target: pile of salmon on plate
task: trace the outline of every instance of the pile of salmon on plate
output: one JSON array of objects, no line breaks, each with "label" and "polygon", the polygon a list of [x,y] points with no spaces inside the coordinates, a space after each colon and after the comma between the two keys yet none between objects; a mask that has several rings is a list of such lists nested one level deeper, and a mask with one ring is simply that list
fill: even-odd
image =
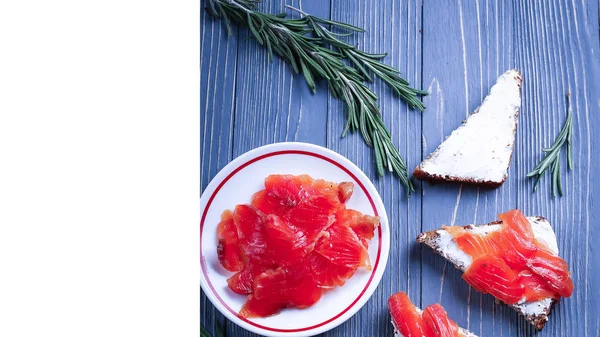
[{"label": "pile of salmon on plate", "polygon": [[218,241],[217,249],[219,260],[226,269],[236,273],[227,280],[230,291],[247,296],[247,300],[238,315],[245,318],[264,317],[276,314],[288,307],[307,308],[318,302],[324,292],[343,285],[359,269],[371,269],[367,248],[380,221],[378,217],[366,215],[346,207],[345,202],[352,196],[354,185],[349,182],[334,183],[304,175],[271,175],[265,178],[264,189],[255,193],[250,204],[238,204],[232,211],[226,210],[217,229]]}]

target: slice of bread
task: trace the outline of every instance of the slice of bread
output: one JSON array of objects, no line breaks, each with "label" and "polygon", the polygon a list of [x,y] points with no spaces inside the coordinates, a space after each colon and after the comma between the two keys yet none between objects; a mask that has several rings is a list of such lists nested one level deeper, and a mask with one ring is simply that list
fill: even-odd
[{"label": "slice of bread", "polygon": [[506,72],[500,76],[488,95],[479,107],[455,130],[439,145],[437,149],[414,170],[413,176],[418,179],[433,182],[450,182],[480,185],[497,188],[502,185],[506,179],[514,147],[514,140],[521,103],[521,97],[522,75],[515,69]]},{"label": "slice of bread", "polygon": [[[455,267],[464,272],[468,268],[472,261],[471,257],[459,249],[451,234],[442,228],[434,231],[425,232],[418,235],[417,242],[425,244],[452,263]],[[540,331],[547,321],[553,306],[557,301],[552,298],[546,298],[542,300],[509,305],[515,310],[522,315]],[[546,245],[553,253],[558,255],[558,250],[556,236],[549,222],[544,217],[527,217],[532,226],[533,231],[536,239]],[[496,221],[485,225],[472,225],[464,226],[465,230],[477,233],[484,234],[495,231],[500,229],[501,221]]]}]

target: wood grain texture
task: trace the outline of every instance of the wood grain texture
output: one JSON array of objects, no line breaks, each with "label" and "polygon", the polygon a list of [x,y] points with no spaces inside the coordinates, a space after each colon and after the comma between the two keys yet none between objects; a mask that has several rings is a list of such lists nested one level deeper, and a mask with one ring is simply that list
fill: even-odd
[{"label": "wood grain texture", "polygon": [[[423,157],[428,156],[483,100],[499,75],[516,66],[511,57],[514,53],[514,21],[512,4],[502,1],[445,1],[438,5],[446,10],[431,6],[424,6],[423,74],[425,86],[432,94],[423,100],[429,108],[423,116]],[[425,306],[439,301],[457,323],[479,335],[487,335],[486,331],[494,331],[493,336],[514,336],[516,329],[515,325],[516,315],[511,309],[495,303],[492,297],[473,291],[461,278],[462,273],[423,246],[423,288],[422,301]],[[498,213],[516,207],[515,194],[516,175],[513,161],[507,180],[501,188],[493,189],[447,184],[423,185],[423,232],[438,228],[442,225],[462,225],[495,220]]]},{"label": "wood grain texture", "polygon": [[[327,85],[319,81],[317,88],[318,95],[313,95],[301,76],[294,74],[292,67],[277,57],[270,62],[265,49],[252,39],[248,39],[251,33],[245,29],[240,35],[235,101],[234,144],[233,155],[236,157],[256,147],[276,142],[295,141],[308,142],[324,146],[326,141],[327,101]],[[288,0],[289,1],[265,1],[260,7],[264,12],[277,13],[285,12],[287,4],[303,9],[324,17],[329,17],[329,6],[322,2],[304,2]]]},{"label": "wood grain texture", "polygon": [[[599,211],[594,204],[600,185],[594,175],[600,168],[598,139],[593,129],[600,126],[600,2],[576,0],[525,1],[477,0],[449,1],[391,0],[264,1],[261,10],[280,13],[288,3],[313,14],[358,25],[368,30],[351,41],[371,52],[388,52],[385,62],[399,68],[413,86],[429,90],[430,95],[423,99],[428,109],[423,113],[409,109],[379,80],[370,85],[379,96],[383,119],[392,132],[393,139],[411,170],[432,151],[478,106],[500,74],[513,67],[523,73],[523,99],[514,154],[506,183],[496,190],[456,185],[432,185],[416,182],[416,192],[407,200],[403,187],[392,176],[378,177],[371,152],[357,133],[340,138],[345,116],[344,104],[329,96],[324,83],[318,83],[317,94],[311,94],[302,77],[293,74],[290,66],[276,58],[270,63],[264,49],[248,37],[248,31],[241,29],[228,38],[221,22],[201,13],[201,177],[202,191],[220,169],[236,156],[261,145],[283,141],[303,141],[325,146],[342,154],[358,165],[373,181],[385,204],[392,230],[392,248],[387,268],[380,285],[371,299],[355,316],[339,327],[320,336],[327,337],[376,337],[394,335],[385,303],[393,292],[406,291],[416,304],[424,306],[437,302],[442,304],[456,322],[481,336],[534,336],[534,330],[512,310],[473,290],[461,279],[460,273],[436,255],[415,243],[416,234],[447,224],[485,223],[496,219],[496,214],[512,208],[519,208],[528,215],[543,215],[553,223],[561,253],[571,267],[576,287],[573,297],[559,302],[541,336],[600,336],[600,261],[599,251],[595,244],[600,238]],[[537,192],[531,193],[533,180],[525,177],[541,158],[541,148],[552,143],[566,118],[566,91],[571,90],[574,115],[574,170],[567,173],[564,159],[562,177],[566,195],[552,199],[548,177],[544,177]],[[225,321],[203,294],[201,300],[201,323],[212,333],[215,320]],[[227,337],[256,337],[227,321]]]},{"label": "wood grain texture", "polygon": [[[549,1],[545,2],[517,2],[514,14],[520,24],[517,31],[518,41],[515,59],[529,85],[524,87],[523,100],[523,110],[517,135],[518,140],[516,152],[517,205],[530,214],[541,214],[549,219],[558,235],[558,242],[562,257],[568,262],[573,271],[572,277],[578,287],[573,296],[559,304],[550,318],[546,334],[558,336],[582,336],[598,332],[598,284],[600,272],[597,260],[598,256],[589,245],[597,238],[598,224],[594,224],[592,219],[597,212],[592,209],[593,190],[598,191],[598,183],[594,184],[592,174],[598,171],[598,160],[592,156],[594,143],[599,139],[593,136],[591,128],[600,126],[598,107],[600,95],[598,28],[596,19],[598,11],[597,4],[571,1]],[[544,178],[537,193],[531,193],[533,180],[524,178],[542,156],[540,149],[551,144],[561,128],[566,116],[566,93],[571,90],[574,115],[573,147],[575,170],[562,175],[566,194],[561,198],[552,199],[548,176]],[[523,323],[519,322],[519,336],[527,335]],[[566,171],[566,161],[562,160],[562,166]]]},{"label": "wood grain texture", "polygon": [[[369,302],[353,317],[341,326],[324,335],[337,337],[392,336],[393,332],[387,309],[387,299],[395,292],[403,290],[416,300],[420,297],[421,286],[420,282],[421,274],[418,248],[413,243],[419,231],[421,198],[420,193],[414,193],[410,199],[406,199],[406,190],[389,174],[383,177],[378,176],[374,162],[374,154],[357,133],[340,138],[345,123],[345,107],[341,101],[330,98],[330,108],[327,147],[349,158],[370,177],[380,194],[385,205],[391,229],[391,249],[386,271],[381,283]],[[419,1],[385,1],[375,0],[351,2],[343,0],[332,0],[332,20],[345,22],[364,28],[367,32],[352,41],[368,52],[387,52],[386,63],[398,68],[410,83],[420,88],[421,82],[421,5]],[[421,112],[410,109],[394,95],[392,91],[381,81],[375,81],[371,86],[380,98],[379,102],[384,120],[393,135],[393,141],[410,167],[417,165],[420,161]]]},{"label": "wood grain texture", "polygon": [[[201,44],[200,76],[201,80],[200,105],[200,156],[201,160],[200,171],[201,191],[205,189],[210,181],[232,158],[232,140],[236,75],[236,65],[238,45],[238,30],[234,28],[232,37],[228,38],[227,32],[221,22],[213,20],[204,10],[201,14],[201,29],[200,34]],[[215,325],[215,319],[223,322],[224,316],[213,306],[205,295],[201,291],[200,308],[203,315],[201,319],[203,324],[213,333],[212,329]]]}]

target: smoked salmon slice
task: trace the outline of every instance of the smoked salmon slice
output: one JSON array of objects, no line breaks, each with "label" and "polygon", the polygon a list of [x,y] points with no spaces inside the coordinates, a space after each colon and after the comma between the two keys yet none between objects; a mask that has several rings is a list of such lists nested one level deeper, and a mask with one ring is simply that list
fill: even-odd
[{"label": "smoked salmon slice", "polygon": [[227,280],[228,285],[230,289],[239,294],[246,295],[253,293],[253,287],[255,278],[267,268],[254,261],[250,261],[243,269],[232,276]]},{"label": "smoked salmon slice", "polygon": [[300,229],[295,228],[288,222],[276,215],[271,214],[266,217],[264,228],[265,239],[268,243],[269,250],[267,250],[268,260],[274,261],[275,265],[281,265],[285,264],[289,261],[299,261],[314,248],[314,243],[309,240],[304,232]]},{"label": "smoked salmon slice", "polygon": [[223,267],[229,271],[239,271],[243,269],[245,265],[244,261],[244,257],[239,243],[238,232],[233,220],[233,214],[228,210],[222,213],[222,219],[217,228],[217,252],[219,261],[223,266]]},{"label": "smoked salmon slice", "polygon": [[323,196],[318,195],[304,200],[295,207],[289,211],[288,215],[284,217],[293,226],[302,230],[306,237],[306,240],[313,242],[319,237],[322,231],[332,224],[335,220],[335,214],[337,210],[337,206],[335,202]]},{"label": "smoked salmon slice", "polygon": [[463,251],[475,259],[483,255],[490,254],[494,254],[498,252],[500,248],[493,234],[487,234],[489,235],[471,233],[460,226],[443,226],[443,228],[451,234],[459,247]]},{"label": "smoked salmon slice", "polygon": [[265,215],[252,206],[248,205],[237,205],[234,210],[233,215],[233,220],[238,232],[239,241],[242,248],[248,256],[260,256],[265,254],[264,250],[266,246],[264,235],[262,230],[265,219]]},{"label": "smoked salmon slice", "polygon": [[422,317],[408,297],[406,293],[400,292],[391,296],[388,301],[388,306],[395,328],[405,337],[423,337],[423,324]]},{"label": "smoked salmon slice", "polygon": [[396,334],[402,337],[477,337],[469,331],[460,328],[456,323],[449,318],[446,312],[440,304],[433,304],[427,307],[422,311],[416,308],[404,292],[398,292],[390,297],[388,301],[388,306],[392,319]]},{"label": "smoked salmon slice", "polygon": [[293,206],[285,204],[286,203],[279,198],[269,194],[266,190],[260,190],[254,194],[252,198],[251,205],[265,214],[271,214],[279,216],[284,216]]},{"label": "smoked salmon slice", "polygon": [[354,274],[358,267],[346,267],[348,266],[334,264],[331,260],[314,251],[306,257],[306,263],[309,264],[313,271],[315,279],[317,282],[320,288],[331,289],[337,286],[342,286]]},{"label": "smoked salmon slice", "polygon": [[379,218],[363,214],[357,211],[350,209],[345,209],[337,212],[336,217],[336,221],[351,228],[353,232],[357,235],[363,245],[368,248],[368,243],[374,236],[374,232],[379,223]]},{"label": "smoked salmon slice", "polygon": [[476,290],[485,294],[490,294],[508,304],[513,304],[518,302],[523,298],[525,291],[524,286],[520,283],[516,273],[500,258],[490,255],[484,255],[474,260],[472,264],[465,271],[462,277],[468,283]]},{"label": "smoked salmon slice", "polygon": [[306,175],[292,176],[294,175],[270,175],[265,178],[265,191],[270,195],[280,200],[282,204],[288,207],[294,207],[301,201],[308,196],[314,194],[313,190],[311,187],[313,179]]},{"label": "smoked salmon slice", "polygon": [[571,297],[574,287],[574,285],[569,273],[567,263],[561,258],[543,249],[538,249],[527,261],[526,265],[531,271],[540,276],[546,281],[548,286],[560,296],[565,297]]},{"label": "smoked salmon slice", "polygon": [[260,301],[281,303],[282,307],[289,306],[294,306],[300,308],[305,308],[315,303],[321,298],[322,292],[318,287],[309,269],[303,264],[298,265],[291,265],[269,270],[262,273],[255,279],[253,296]]},{"label": "smoked salmon slice", "polygon": [[440,337],[455,337],[459,336],[458,326],[455,322],[448,318],[448,315],[441,305],[436,303],[429,306],[424,310],[422,316],[425,329],[425,336]]},{"label": "smoked salmon slice", "polygon": [[344,203],[349,200],[351,196],[353,193],[354,188],[354,184],[350,182],[343,182],[338,185],[338,197],[340,201],[340,202]]},{"label": "smoked salmon slice", "polygon": [[534,273],[529,270],[523,270],[518,274],[519,282],[524,285],[525,291],[524,295],[527,302],[533,302],[548,298],[558,298],[558,296],[547,284],[546,280],[540,276]]},{"label": "smoked salmon slice", "polygon": [[348,227],[336,222],[325,231],[325,235],[316,248],[316,252],[323,256],[336,265],[352,268],[366,267],[370,268],[370,264],[368,254],[365,248],[360,241],[357,235]]}]

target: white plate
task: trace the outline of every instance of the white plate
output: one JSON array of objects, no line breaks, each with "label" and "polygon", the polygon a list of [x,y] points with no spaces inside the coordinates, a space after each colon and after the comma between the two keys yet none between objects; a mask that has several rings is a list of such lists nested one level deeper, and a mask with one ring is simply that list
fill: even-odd
[{"label": "white plate", "polygon": [[[373,185],[363,172],[346,158],[326,148],[306,143],[277,143],[258,148],[242,155],[234,160],[218,173],[201,196],[200,248],[201,258],[201,284],[203,291],[219,311],[236,324],[250,331],[267,336],[310,336],[325,332],[341,324],[357,312],[366,302],[379,284],[387,262],[390,242],[388,220],[381,198]],[[227,209],[232,210],[236,204],[249,203],[253,194],[264,187],[264,178],[271,174],[307,174],[316,179],[323,179],[334,182],[350,181],[355,184],[354,193],[346,205],[369,215],[378,215],[381,219],[381,224],[369,246],[369,254],[373,270],[359,270],[342,286],[325,293],[314,306],[304,309],[285,309],[277,315],[265,318],[242,319],[237,314],[247,297],[232,292],[227,286],[226,280],[234,273],[226,271],[218,261],[216,247],[216,230],[222,212]]]}]

